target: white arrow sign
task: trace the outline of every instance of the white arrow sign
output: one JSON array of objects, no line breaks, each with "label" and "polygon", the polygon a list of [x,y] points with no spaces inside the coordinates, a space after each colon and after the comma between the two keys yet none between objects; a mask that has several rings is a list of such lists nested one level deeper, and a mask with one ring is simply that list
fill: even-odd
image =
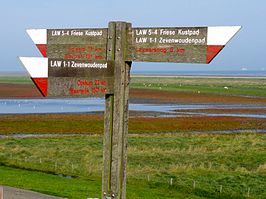
[{"label": "white arrow sign", "polygon": [[35,84],[43,96],[47,96],[48,80],[48,58],[36,57],[19,57],[19,58],[21,62],[28,72],[32,80]]}]

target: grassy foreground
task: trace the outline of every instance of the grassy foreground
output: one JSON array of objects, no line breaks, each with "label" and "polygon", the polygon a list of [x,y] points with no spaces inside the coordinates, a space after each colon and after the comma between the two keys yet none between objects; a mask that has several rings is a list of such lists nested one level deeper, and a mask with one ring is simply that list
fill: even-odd
[{"label": "grassy foreground", "polygon": [[[229,136],[223,135],[216,136],[170,135],[144,136],[130,136],[128,154],[128,198],[224,198],[246,198],[249,194],[249,198],[266,198],[266,155],[265,151],[266,145],[266,134],[242,134]],[[84,137],[40,138],[6,139],[0,139],[0,164],[5,165],[0,167],[0,184],[8,185],[26,188],[65,197],[74,198],[99,197],[102,156],[102,136],[86,136]],[[67,179],[50,174],[62,174],[68,176],[75,176],[80,178]],[[21,168],[25,170],[11,168]],[[45,172],[40,173],[35,171]]]},{"label": "grassy foreground", "polygon": [[31,77],[25,76],[0,76],[0,83],[18,84],[32,84],[32,82],[30,78]]}]

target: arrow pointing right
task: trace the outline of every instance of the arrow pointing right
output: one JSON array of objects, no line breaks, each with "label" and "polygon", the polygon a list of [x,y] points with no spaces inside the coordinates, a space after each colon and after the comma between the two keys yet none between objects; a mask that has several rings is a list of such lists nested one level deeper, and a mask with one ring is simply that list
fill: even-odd
[{"label": "arrow pointing right", "polygon": [[207,36],[207,48],[206,63],[210,63],[214,58],[225,46],[231,39],[241,28],[241,26],[218,26],[216,27],[208,27]]},{"label": "arrow pointing right", "polygon": [[47,29],[28,29],[26,30],[28,34],[35,44],[41,53],[44,57],[47,57]]}]

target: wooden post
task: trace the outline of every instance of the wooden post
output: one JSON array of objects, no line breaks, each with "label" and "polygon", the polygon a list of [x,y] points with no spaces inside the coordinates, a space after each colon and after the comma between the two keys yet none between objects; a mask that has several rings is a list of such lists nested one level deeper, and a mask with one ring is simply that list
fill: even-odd
[{"label": "wooden post", "polygon": [[0,186],[0,199],[4,199],[4,190],[2,186]]},{"label": "wooden post", "polygon": [[250,188],[248,187],[247,197],[249,198],[250,196]]},{"label": "wooden post", "polygon": [[131,28],[131,24],[123,22],[110,22],[108,28],[107,58],[107,60],[112,62],[115,64],[114,71],[115,76],[114,81],[114,94],[105,96],[105,104],[104,141],[103,163],[102,184],[102,198],[126,199],[126,174],[127,152],[128,117],[128,107],[130,72],[131,62],[126,62],[127,32]]},{"label": "wooden post", "polygon": [[[104,125],[104,129],[103,150],[103,160],[102,181],[102,198],[105,198],[105,196],[109,195],[111,191],[111,166],[112,154],[112,150],[111,146],[112,146],[113,124],[113,118],[114,96],[113,94],[109,94],[105,96],[105,104]],[[107,60],[110,61],[114,61],[115,57],[115,23],[110,21],[108,29],[107,54]]]}]

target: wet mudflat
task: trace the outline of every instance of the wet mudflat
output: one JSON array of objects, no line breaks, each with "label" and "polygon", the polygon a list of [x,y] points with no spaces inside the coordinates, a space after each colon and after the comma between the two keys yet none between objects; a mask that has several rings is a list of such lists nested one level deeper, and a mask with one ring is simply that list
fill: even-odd
[{"label": "wet mudflat", "polygon": [[[130,89],[130,116],[129,133],[144,132],[165,132],[214,131],[241,130],[264,131],[266,128],[266,98],[260,97],[235,96],[179,92],[144,89]],[[103,121],[104,99],[95,98],[81,99],[43,99],[35,88],[31,85],[26,84],[22,85],[12,84],[0,84],[0,89],[4,88],[5,92],[0,91],[0,97],[9,95],[10,99],[0,99],[1,110],[0,123],[0,133],[5,134],[28,133],[43,133],[92,134],[101,134],[103,131]],[[25,98],[25,96],[31,96],[31,99]],[[16,92],[17,85],[20,92]],[[21,113],[22,115],[16,114]]]}]

